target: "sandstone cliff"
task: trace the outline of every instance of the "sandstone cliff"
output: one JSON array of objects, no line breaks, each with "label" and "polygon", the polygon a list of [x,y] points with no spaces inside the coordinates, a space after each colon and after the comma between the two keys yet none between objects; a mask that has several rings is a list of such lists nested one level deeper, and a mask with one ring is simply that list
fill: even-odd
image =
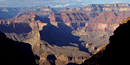
[{"label": "sandstone cliff", "polygon": [[[12,18],[16,16],[18,16],[18,17],[24,14],[26,14],[32,11],[33,11],[38,15],[42,17],[47,17],[53,13],[54,12],[58,12],[56,9],[57,8],[52,8],[48,6],[40,6],[38,7],[32,7],[28,8],[24,7],[26,8],[16,7],[0,7],[0,12],[3,12],[1,13],[0,14],[1,15],[3,16],[1,17],[0,18],[1,19],[8,19]],[[130,10],[130,5],[128,4],[90,4],[85,7],[71,8],[65,8],[59,12],[65,12],[69,13],[72,12],[70,13],[75,12],[79,12],[83,13],[81,12],[87,13],[98,12],[102,13],[100,12],[129,12]]]},{"label": "sandstone cliff", "polygon": [[[22,15],[21,17],[17,17],[10,19],[5,20],[1,20],[1,22],[0,26],[1,26],[0,30],[6,34],[8,38],[10,38],[16,41],[18,41],[28,43],[32,46],[33,53],[38,56],[41,57],[35,61],[37,62],[35,63],[40,64],[44,64],[42,63],[48,64],[46,65],[53,63],[48,60],[53,60],[57,64],[60,62],[58,61],[62,61],[63,64],[68,64],[70,62],[76,62],[80,64],[83,62],[81,61],[90,55],[91,54],[84,52],[85,51],[86,51],[84,47],[81,47],[83,45],[80,45],[81,42],[80,41],[78,42],[79,36],[75,36],[71,33],[72,29],[63,23],[59,23],[57,24],[59,28],[56,27],[51,24],[48,18],[41,18],[36,15],[35,14],[34,12],[30,12],[29,14]],[[57,60],[51,59],[49,58],[53,53]],[[77,44],[78,45],[79,45],[80,48],[78,48]],[[76,45],[76,47],[71,47],[74,46]],[[76,58],[80,58],[81,59],[76,59]],[[69,44],[72,42],[73,44]],[[63,39],[67,38],[66,39],[66,40]],[[81,53],[83,54],[78,54]],[[74,43],[75,45],[73,45]],[[80,49],[82,48],[84,49]],[[82,51],[80,50],[84,50]],[[72,52],[73,50],[73,54]],[[7,23],[8,22],[10,23]],[[62,47],[63,46],[65,47]],[[62,50],[59,50],[60,49]],[[66,51],[68,52],[65,52]],[[65,59],[62,59],[63,58]]]},{"label": "sandstone cliff", "polygon": [[50,20],[50,21],[55,22],[55,21],[58,22],[81,22],[88,21],[89,20],[88,16],[84,13],[53,13],[53,14],[49,16]]},{"label": "sandstone cliff", "polygon": [[[10,38],[16,41],[18,41],[28,43],[32,46],[33,53],[39,57],[39,58],[36,59],[36,63],[41,65],[46,64],[46,65],[51,64],[55,64],[57,65],[61,63],[64,64],[68,64],[75,63],[80,64],[86,60],[91,55],[96,53],[99,47],[103,45],[108,42],[109,37],[112,33],[113,29],[114,31],[118,25],[118,22],[110,22],[106,20],[110,20],[108,19],[104,19],[100,22],[101,21],[95,22],[97,21],[90,21],[88,20],[93,20],[99,17],[101,17],[100,13],[88,13],[87,14],[81,13],[64,13],[62,12],[54,13],[48,18],[42,18],[38,16],[33,12],[28,13],[30,14],[25,14],[19,17],[16,17],[11,19],[1,20],[0,23],[0,30],[6,34],[8,38]],[[101,13],[102,15],[107,17],[109,13],[108,12],[106,13]],[[116,17],[115,12],[114,14],[110,12],[110,13]],[[84,20],[87,18],[87,21]],[[108,22],[103,22],[106,21],[107,21]]]},{"label": "sandstone cliff", "polygon": [[[130,22],[130,18],[128,18],[124,20],[119,23],[121,25],[114,31],[114,35],[111,36],[109,40],[111,42],[109,42],[105,45],[99,48],[98,50],[99,52],[93,55],[82,64],[94,65],[98,65],[111,64],[128,64],[127,59],[126,61],[126,57],[130,57],[129,56],[127,52],[129,49],[128,50],[128,45],[125,44],[125,45],[121,43],[129,43],[128,38],[130,36],[129,33],[130,25],[129,27]],[[112,59],[108,61],[107,61],[108,59]]]},{"label": "sandstone cliff", "polygon": [[84,7],[86,11],[98,11],[101,12],[99,11],[106,12],[118,12],[125,11],[129,11],[130,4],[129,6],[129,4],[91,4],[89,5],[85,7]]},{"label": "sandstone cliff", "polygon": [[[122,16],[118,16],[121,14],[116,15],[118,14],[111,12],[98,13],[100,15],[95,15],[96,13],[86,13],[88,14],[82,13],[67,13],[60,12],[56,13],[53,13],[53,14],[49,16],[51,24],[57,26],[59,26],[56,24],[61,23],[63,23],[72,28],[75,30],[77,30],[77,28],[82,27],[84,27],[84,32],[85,30],[92,31],[106,31],[104,30],[110,31],[114,31],[116,27],[117,27],[120,20],[122,20],[126,17]],[[119,17],[119,20],[118,19]]]},{"label": "sandstone cliff", "polygon": [[42,30],[43,27],[47,25],[48,21],[48,20],[44,18],[44,19],[38,16],[33,12],[28,13],[30,14],[25,14],[20,17],[16,17],[11,19],[1,20],[0,21],[0,31],[6,34],[8,38],[10,38],[16,41],[23,41],[27,39],[29,39],[33,37],[34,37],[33,31],[38,31]]},{"label": "sandstone cliff", "polygon": [[[27,27],[26,28],[29,27],[30,27],[34,30],[38,30],[39,28],[39,31],[42,27],[43,26],[48,24],[45,24],[48,23],[46,19],[44,19],[38,16],[33,12],[28,13],[30,14],[25,14],[20,17],[17,17],[9,19],[4,20],[0,20],[0,24],[5,25],[7,25],[16,24],[14,23],[19,24],[23,24],[23,26],[25,27],[23,28]],[[25,26],[24,24],[28,24],[26,25]],[[44,21],[46,20],[46,22]],[[15,28],[15,25],[14,26]],[[16,28],[17,28],[17,27],[16,26]],[[44,23],[44,22],[45,22],[45,23]]]},{"label": "sandstone cliff", "polygon": [[75,9],[73,8],[61,10],[63,12],[88,12],[86,13],[91,12],[96,12],[94,11],[99,12],[121,12],[125,11],[126,12],[130,11],[130,4],[90,4],[85,7],[79,7]]},{"label": "sandstone cliff", "polygon": [[[113,45],[115,46],[110,46],[114,38],[115,39],[119,39],[115,41],[123,40],[121,38],[125,38],[122,34],[125,34],[125,30],[129,29],[129,23],[127,22],[129,19],[123,19],[127,17],[129,16],[129,12],[126,12],[125,10],[126,9],[120,9],[122,8],[129,8],[129,5],[123,5],[125,4],[119,5],[98,5],[94,4],[96,5],[89,5],[86,7],[73,9],[75,8],[69,8],[71,9],[66,8],[63,10],[59,12],[50,14],[51,13],[47,11],[51,11],[48,6],[42,9],[42,7],[36,7],[31,9],[37,11],[40,9],[45,12],[36,12],[38,13],[30,12],[29,14],[23,13],[16,17],[9,19],[4,20],[0,20],[0,31],[6,34],[7,37],[16,41],[23,42],[25,43],[25,46],[29,43],[31,47],[26,46],[30,48],[35,56],[35,60],[36,64],[43,65],[54,65],[54,64],[58,65],[64,64],[62,65],[69,64],[80,64],[85,61],[87,64],[88,61],[88,64],[92,64],[93,59],[88,60],[87,63],[85,60],[92,57],[97,57],[98,56],[93,55],[94,54],[100,54],[104,53],[105,58],[111,58],[112,57],[106,54],[112,55],[111,52],[114,53],[117,51],[118,54],[122,53],[121,54],[123,55],[122,51],[125,51],[124,53],[128,52],[122,49],[121,46],[126,46],[122,44],[118,46],[120,46],[121,47],[116,46],[119,44]],[[35,14],[44,15],[51,15],[47,18],[42,18]],[[116,28],[117,29],[114,33],[114,34],[110,39],[110,43],[106,43],[109,41],[109,37]],[[25,49],[26,49],[26,47],[20,48],[21,44],[13,44],[16,46],[18,45],[18,48]],[[99,51],[101,50],[105,48],[105,46],[108,52]],[[121,33],[119,36],[116,31],[118,31],[119,30],[120,30]],[[108,9],[113,8],[114,10],[115,11],[112,11]],[[114,12],[119,10],[118,8],[120,8],[119,12]],[[122,50],[118,53],[118,49]],[[112,49],[109,50],[109,45]],[[116,27],[120,25],[119,29]],[[103,57],[99,55],[98,58]],[[118,21],[123,20],[125,20],[120,22]],[[116,55],[115,56],[115,57],[119,59]],[[127,29],[122,29],[125,27]],[[117,49],[115,50],[113,52],[113,49]],[[117,8],[117,10],[114,9],[115,8]],[[122,43],[124,42],[120,42],[118,43]],[[33,55],[29,55],[31,56],[33,57]],[[21,61],[16,60],[19,62]],[[121,31],[120,28],[120,26],[121,27]],[[114,60],[111,61],[114,62]],[[108,63],[105,61],[104,61],[104,62]],[[95,11],[97,12],[92,12]],[[125,12],[120,12],[123,11]],[[115,48],[116,47],[117,47],[119,48]],[[126,49],[128,48],[127,46]]]}]

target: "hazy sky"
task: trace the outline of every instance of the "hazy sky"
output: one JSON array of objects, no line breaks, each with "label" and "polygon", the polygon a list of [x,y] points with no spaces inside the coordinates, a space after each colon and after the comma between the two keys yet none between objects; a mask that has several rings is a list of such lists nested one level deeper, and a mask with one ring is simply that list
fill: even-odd
[{"label": "hazy sky", "polygon": [[89,4],[108,4],[123,3],[129,3],[130,1],[130,0],[0,0],[0,7],[27,7],[42,6],[47,6],[47,5],[51,7],[84,7],[88,5]]}]

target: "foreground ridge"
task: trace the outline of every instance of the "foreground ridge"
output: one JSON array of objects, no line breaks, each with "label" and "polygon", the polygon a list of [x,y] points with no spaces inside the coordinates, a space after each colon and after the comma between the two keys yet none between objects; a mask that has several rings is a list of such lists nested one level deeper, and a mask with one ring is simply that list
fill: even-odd
[{"label": "foreground ridge", "polygon": [[1,64],[5,64],[6,65],[10,64],[15,65],[36,65],[35,60],[34,54],[33,53],[31,49],[31,45],[27,43],[20,42],[14,41],[8,38],[6,38],[6,35],[0,32],[0,52],[1,50],[0,57],[1,59],[0,60]]},{"label": "foreground ridge", "polygon": [[129,46],[128,48],[129,45],[126,45],[129,43],[129,39],[127,38],[130,36],[129,32],[130,34],[129,28],[130,30],[130,17],[127,17],[129,18],[122,20],[124,21],[119,22],[120,26],[114,31],[114,35],[113,35],[109,38],[109,42],[105,45],[99,48],[100,51],[97,53],[91,56],[89,59],[85,60],[85,61],[82,65],[86,64],[89,65],[102,65],[109,64],[107,65],[111,64],[113,65],[117,64],[115,65],[122,64],[128,64],[126,58],[130,57],[129,56],[127,52],[129,50]]}]

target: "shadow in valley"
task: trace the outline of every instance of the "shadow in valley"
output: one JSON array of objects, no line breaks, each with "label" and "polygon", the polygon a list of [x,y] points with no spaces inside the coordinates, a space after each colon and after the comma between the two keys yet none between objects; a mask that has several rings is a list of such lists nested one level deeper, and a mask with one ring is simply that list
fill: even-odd
[{"label": "shadow in valley", "polygon": [[59,27],[58,29],[56,26],[49,24],[46,26],[42,28],[44,29],[40,31],[41,39],[44,40],[52,45],[54,44],[58,46],[62,46],[60,47],[65,46],[71,46],[73,45],[68,44],[72,42],[73,43],[77,43],[79,39],[79,37],[77,36],[72,35],[71,32],[73,30],[64,24],[59,24],[58,23]]},{"label": "shadow in valley", "polygon": [[48,23],[48,25],[43,27],[43,28],[40,32],[40,36],[41,40],[43,40],[47,42],[51,45],[54,45],[62,47],[63,46],[70,46],[77,47],[75,45],[69,44],[71,43],[78,44],[78,46],[81,51],[85,51],[86,53],[86,50],[84,49],[87,49],[80,44],[85,41],[79,41],[79,38],[81,37],[75,36],[71,33],[71,32],[74,30],[70,28],[72,27],[69,27],[63,23],[58,23],[57,26],[51,25],[53,24]]},{"label": "shadow in valley", "polygon": [[36,65],[35,60],[35,58],[33,53],[31,49],[31,45],[27,43],[20,42],[14,41],[8,38],[6,38],[6,35],[0,32],[0,53],[1,51],[0,56],[0,63],[6,65],[10,64],[15,65]]},{"label": "shadow in valley", "polygon": [[12,24],[7,25],[9,24],[0,24],[0,31],[4,33],[15,33],[19,34],[24,33],[28,33],[33,29],[26,23],[10,23]]},{"label": "shadow in valley", "polygon": [[48,55],[47,58],[47,59],[50,63],[51,65],[55,65],[55,60],[57,59],[53,53],[52,55]]},{"label": "shadow in valley", "polygon": [[55,13],[56,17],[57,18],[55,18],[57,22],[63,22],[62,17],[61,19],[61,14],[59,13]]},{"label": "shadow in valley", "polygon": [[129,64],[129,62],[128,58],[130,57],[129,52],[129,47],[130,39],[129,41],[130,33],[130,20],[128,21],[126,21],[128,22],[121,25],[114,31],[114,35],[112,35],[109,39],[110,43],[107,45],[105,50],[102,50],[97,53],[98,54],[92,55],[92,57],[87,60],[82,64],[85,65],[107,65],[105,64],[110,65],[124,65]]}]

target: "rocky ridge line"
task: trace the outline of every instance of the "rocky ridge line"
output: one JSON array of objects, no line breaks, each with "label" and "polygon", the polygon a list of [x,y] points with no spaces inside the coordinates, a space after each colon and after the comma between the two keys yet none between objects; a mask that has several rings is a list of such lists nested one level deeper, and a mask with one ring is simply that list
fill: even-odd
[{"label": "rocky ridge line", "polygon": [[[89,65],[97,65],[112,64],[127,64],[126,60],[127,62],[127,60],[124,59],[127,57],[128,57],[130,56],[126,53],[124,52],[126,52],[130,49],[127,48],[128,46],[121,44],[123,43],[127,43],[129,42],[128,37],[130,36],[129,32],[130,26],[130,17],[126,18],[128,19],[124,19],[124,20],[119,22],[120,26],[114,31],[114,35],[110,36],[109,40],[110,41],[97,49],[97,53],[93,55],[86,60],[85,61],[82,65],[88,64]],[[105,61],[109,59],[110,59],[112,60],[109,61]],[[121,50],[118,48],[122,48]],[[123,50],[123,52],[120,51]],[[119,62],[121,63],[118,63]]]}]

